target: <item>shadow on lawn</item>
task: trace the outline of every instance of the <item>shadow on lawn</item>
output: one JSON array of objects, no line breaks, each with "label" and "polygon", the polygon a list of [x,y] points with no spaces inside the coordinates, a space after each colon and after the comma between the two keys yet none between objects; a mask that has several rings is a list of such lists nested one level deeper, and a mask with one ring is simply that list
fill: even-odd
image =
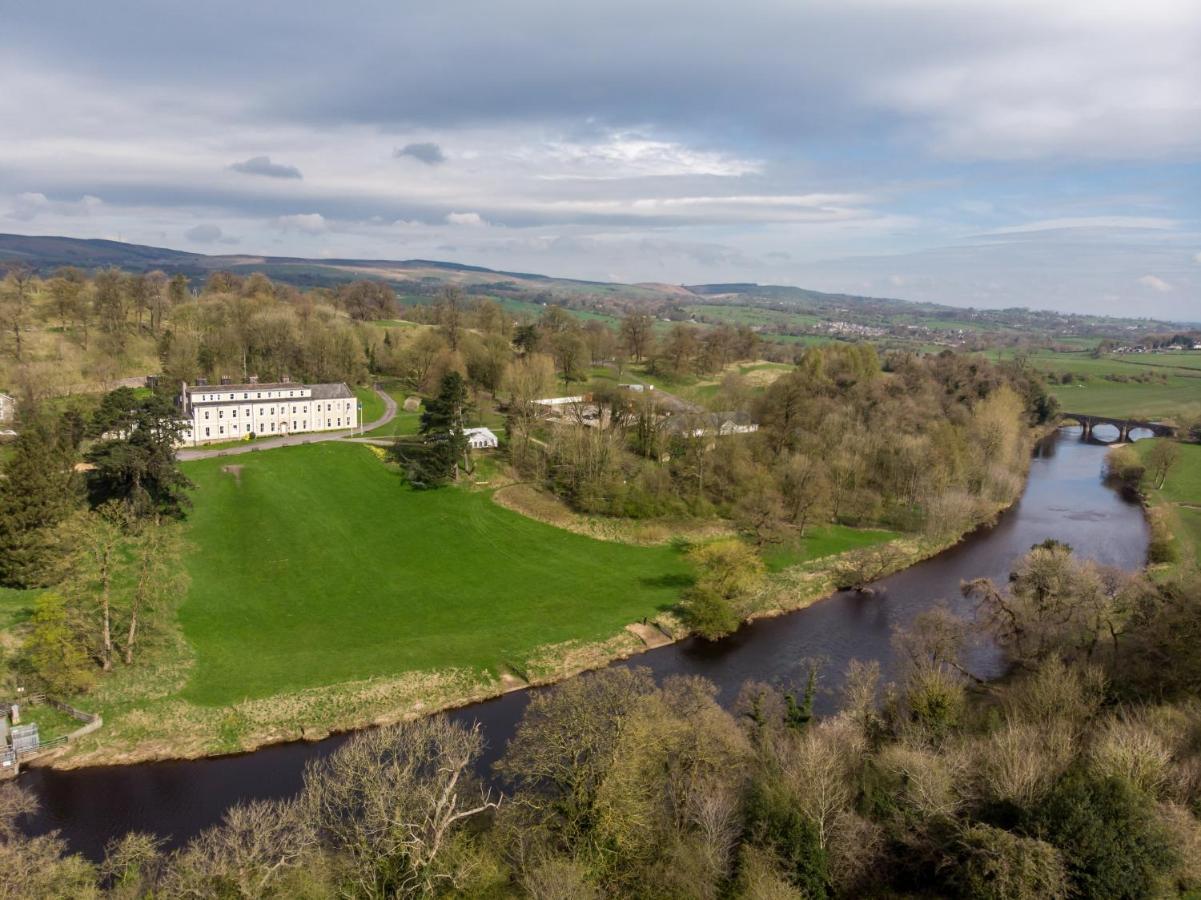
[{"label": "shadow on lawn", "polygon": [[695,584],[695,578],[691,575],[684,573],[669,573],[660,576],[640,578],[640,584],[650,588],[673,588],[683,589],[691,587]]}]

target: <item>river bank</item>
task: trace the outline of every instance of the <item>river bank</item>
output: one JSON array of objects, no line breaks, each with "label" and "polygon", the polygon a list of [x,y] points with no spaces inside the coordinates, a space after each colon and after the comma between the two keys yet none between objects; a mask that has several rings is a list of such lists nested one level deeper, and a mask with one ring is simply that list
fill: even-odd
[{"label": "river bank", "polygon": [[[641,623],[632,623],[601,641],[566,641],[541,647],[527,662],[492,673],[461,669],[407,672],[397,676],[350,681],[242,701],[225,706],[202,706],[182,697],[192,666],[191,652],[183,642],[162,657],[166,661],[142,674],[136,688],[120,698],[97,697],[105,716],[106,728],[79,741],[43,763],[57,769],[129,765],[170,760],[189,760],[251,752],[272,745],[297,741],[320,741],[336,735],[472,705],[516,691],[547,685],[692,637],[686,625],[673,611],[665,611]],[[831,596],[843,586],[875,581],[939,555],[993,521],[1016,500],[986,504],[964,527],[940,536],[907,536],[867,548],[805,562],[773,574],[743,614],[746,622],[793,613]],[[689,536],[708,539],[711,525]],[[859,575],[848,581],[848,571]],[[609,540],[626,536],[606,535]]]},{"label": "river bank", "polygon": [[[954,613],[971,617],[975,602],[961,594],[961,583],[981,576],[1003,582],[1020,554],[1049,537],[1070,544],[1081,556],[1124,569],[1138,569],[1145,563],[1148,531],[1141,507],[1105,484],[1100,474],[1106,447],[1080,440],[1078,431],[1063,430],[1035,448],[1024,494],[992,524],[978,529],[942,552],[872,584],[870,592],[842,591],[789,614],[757,618],[729,637],[715,643],[688,637],[614,663],[649,669],[657,680],[677,675],[703,677],[716,685],[722,705],[732,705],[746,680],[792,686],[804,683],[811,662],[820,661],[821,675],[814,709],[823,716],[839,708],[842,676],[851,660],[878,661],[885,682],[899,673],[893,635],[931,607],[944,604]],[[25,826],[30,835],[58,830],[71,848],[99,860],[108,841],[133,829],[158,834],[173,848],[219,821],[232,802],[292,797],[301,786],[305,766],[345,745],[348,733],[324,739],[277,743],[252,753],[124,766],[31,770],[22,775],[23,784],[36,795],[42,808]],[[512,690],[449,712],[452,720],[480,726],[487,744],[478,769],[484,775],[504,751],[525,710],[532,691]],[[981,641],[969,648],[966,661],[979,676],[990,679],[1003,673],[1003,662],[989,642]]]}]

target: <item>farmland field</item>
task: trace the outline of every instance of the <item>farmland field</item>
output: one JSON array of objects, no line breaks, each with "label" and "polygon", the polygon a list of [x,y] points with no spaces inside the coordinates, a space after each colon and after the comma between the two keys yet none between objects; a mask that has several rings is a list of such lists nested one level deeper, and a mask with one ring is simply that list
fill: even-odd
[{"label": "farmland field", "polygon": [[366,447],[338,442],[282,449],[238,459],[239,467],[226,471],[228,459],[201,460],[183,467],[196,486],[190,523],[192,589],[179,614],[184,632],[197,657],[184,697],[200,705],[214,705],[373,676],[452,667],[496,671],[507,665],[521,667],[540,646],[573,639],[588,641],[610,637],[628,623],[673,605],[689,581],[688,568],[676,550],[600,542],[528,519],[495,505],[487,494],[451,488],[425,492],[412,491]]},{"label": "farmland field", "polygon": [[[1036,369],[1054,376],[1053,381],[1063,382],[1065,373],[1075,377],[1068,383],[1054,383],[1052,389],[1064,410],[1094,415],[1144,417],[1151,418],[1176,415],[1182,412],[1201,411],[1201,353],[1190,352],[1108,355],[1097,358],[1088,353],[1037,351],[1025,355],[1027,362]],[[992,359],[1011,357],[1012,353],[988,353]]]}]

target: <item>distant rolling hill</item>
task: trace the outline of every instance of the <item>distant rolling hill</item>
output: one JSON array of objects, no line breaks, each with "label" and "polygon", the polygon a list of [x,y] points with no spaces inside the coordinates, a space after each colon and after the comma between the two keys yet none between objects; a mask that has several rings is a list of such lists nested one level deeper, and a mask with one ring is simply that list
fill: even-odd
[{"label": "distant rolling hill", "polygon": [[661,316],[678,320],[729,321],[713,312],[713,307],[746,306],[777,315],[812,317],[827,321],[847,321],[876,326],[950,321],[973,330],[1017,329],[1028,333],[1071,334],[1172,328],[1172,324],[1147,320],[1113,319],[1026,310],[972,310],[930,303],[815,291],[791,286],[738,283],[679,285],[659,283],[626,284],[553,277],[539,274],[501,271],[477,266],[429,260],[312,259],[241,254],[211,255],[98,239],[0,234],[0,264],[21,260],[45,275],[67,264],[88,269],[116,266],[131,271],[161,270],[200,279],[220,269],[241,274],[261,272],[278,281],[302,287],[328,287],[358,279],[375,279],[389,282],[403,298],[421,303],[448,283],[458,285],[467,293],[542,304],[557,303],[578,309],[595,308],[613,312],[646,302]]}]

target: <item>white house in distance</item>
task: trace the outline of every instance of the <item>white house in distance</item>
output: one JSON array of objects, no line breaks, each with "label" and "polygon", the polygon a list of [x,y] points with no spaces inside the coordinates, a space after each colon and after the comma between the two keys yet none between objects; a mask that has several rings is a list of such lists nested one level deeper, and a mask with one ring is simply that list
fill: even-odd
[{"label": "white house in distance", "polygon": [[8,423],[14,420],[16,412],[16,402],[13,397],[5,393],[0,393],[0,423]]},{"label": "white house in distance", "polygon": [[494,449],[498,447],[498,438],[489,428],[483,427],[465,428],[463,432],[470,447],[474,449]]},{"label": "white house in distance", "polygon": [[189,425],[182,438],[185,444],[193,446],[206,443],[244,439],[252,433],[258,438],[309,432],[319,432],[354,428],[357,424],[357,398],[345,383],[307,385],[293,382],[261,383],[252,378],[249,383],[210,385],[201,383],[191,386],[183,383],[178,401],[181,413]]}]

